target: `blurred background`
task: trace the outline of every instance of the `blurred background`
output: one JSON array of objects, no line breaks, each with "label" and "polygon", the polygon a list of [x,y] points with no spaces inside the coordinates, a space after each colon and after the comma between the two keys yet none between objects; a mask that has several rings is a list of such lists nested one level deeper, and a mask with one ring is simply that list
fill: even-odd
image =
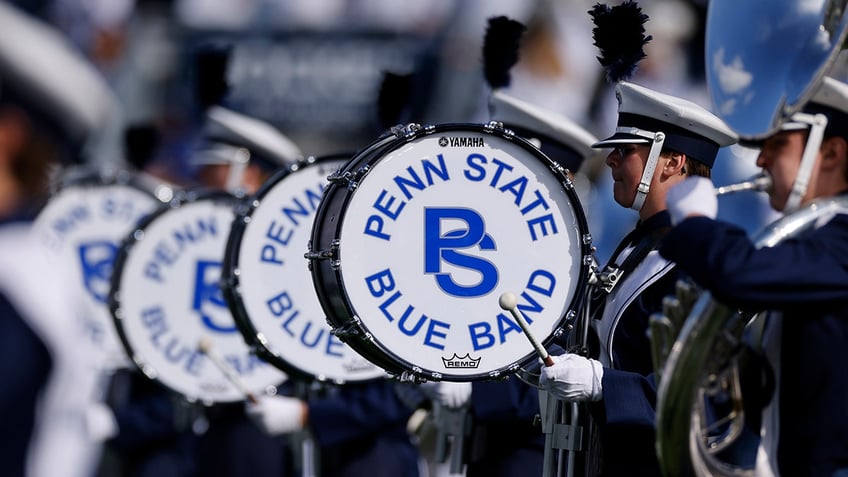
[{"label": "blurred background", "polygon": [[[226,74],[229,90],[222,102],[234,110],[271,122],[311,156],[358,150],[377,138],[382,129],[377,118],[377,95],[384,72],[415,75],[409,120],[425,124],[488,121],[487,88],[482,71],[481,48],[488,17],[506,15],[528,26],[508,92],[518,98],[539,104],[572,118],[599,137],[609,134],[615,125],[617,107],[612,86],[605,83],[592,41],[592,22],[587,12],[596,0],[430,0],[423,2],[376,0],[14,0],[18,6],[59,28],[103,73],[123,104],[123,123],[114,125],[117,131],[130,124],[154,124],[162,139],[153,166],[157,173],[179,184],[191,180],[189,160],[203,111],[194,91],[197,50],[215,45],[231,49]],[[649,17],[645,30],[653,37],[632,81],[710,107],[704,76],[703,45],[707,0],[643,0],[638,3]],[[598,157],[580,171],[589,185],[579,190],[600,260],[604,261],[615,244],[635,224],[636,214],[612,203],[611,181],[603,160],[607,151],[599,151]],[[738,194],[720,198],[720,216],[754,230],[771,217],[762,200],[751,194]],[[713,172],[716,185],[734,182],[754,175],[756,152],[736,147],[722,153]],[[109,162],[124,154],[121,141],[104,141],[89,158],[93,162]]]}]

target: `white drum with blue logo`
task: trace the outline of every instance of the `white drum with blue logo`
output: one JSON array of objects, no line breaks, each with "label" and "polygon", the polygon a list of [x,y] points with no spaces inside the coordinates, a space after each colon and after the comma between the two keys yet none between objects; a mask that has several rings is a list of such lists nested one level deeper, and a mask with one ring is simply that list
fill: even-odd
[{"label": "white drum with blue logo", "polygon": [[385,371],[362,357],[333,334],[318,299],[304,255],[307,251],[316,211],[328,183],[326,179],[350,158],[329,156],[300,163],[271,177],[238,213],[230,235],[224,262],[224,294],[239,327],[245,337],[265,359],[290,375],[309,380],[325,381],[337,384],[363,381],[386,377]]},{"label": "white drum with blue logo", "polygon": [[[242,337],[225,302],[220,285],[223,256],[235,214],[233,208],[239,201],[233,196],[223,192],[183,192],[148,218],[127,238],[116,260],[111,294],[110,307],[121,338],[134,362],[147,375],[190,400],[210,404],[245,400],[244,390],[253,394],[276,393],[276,386],[285,380],[285,374],[256,356]],[[227,374],[233,375],[245,390],[234,384]]]},{"label": "white drum with blue logo", "polygon": [[78,281],[74,283],[82,300],[84,316],[80,317],[93,346],[101,354],[97,364],[107,370],[123,367],[131,364],[120,341],[108,308],[108,298],[114,261],[123,238],[138,226],[142,219],[173,197],[173,188],[146,176],[138,175],[125,170],[97,170],[81,167],[64,170],[58,187],[34,221],[34,231],[38,239],[52,254],[59,266],[67,267]]},{"label": "white drum with blue logo", "polygon": [[565,171],[528,142],[494,125],[448,124],[421,128],[412,124],[393,138],[382,139],[355,156],[333,177],[317,212],[309,255],[313,279],[321,304],[337,334],[361,354],[393,374],[405,374],[424,379],[466,381],[498,378],[537,358],[530,343],[511,314],[499,308],[499,295],[510,291],[518,297],[518,307],[535,337],[548,345],[573,317],[587,283],[591,242],[581,204]]}]

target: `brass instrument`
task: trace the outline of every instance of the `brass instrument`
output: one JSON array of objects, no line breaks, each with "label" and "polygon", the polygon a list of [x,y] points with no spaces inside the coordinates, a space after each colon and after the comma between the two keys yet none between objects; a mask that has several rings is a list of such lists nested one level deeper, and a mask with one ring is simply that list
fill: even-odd
[{"label": "brass instrument", "polygon": [[[833,69],[848,33],[847,0],[825,0],[812,7],[801,0],[776,0],[772,2],[740,2],[733,0],[711,0],[707,12],[705,53],[707,82],[715,112],[745,141],[755,143],[771,136],[803,108],[825,75]],[[744,424],[738,362],[744,331],[760,323],[757,315],[742,314],[720,303],[690,283],[680,283],[675,297],[666,298],[663,314],[651,318],[652,351],[659,382],[657,405],[657,428],[656,445],[661,468],[665,476],[706,475],[744,476],[753,475],[753,458],[750,465],[724,461],[720,452],[732,445]],[[754,240],[756,247],[769,247],[798,234],[829,214],[848,213],[848,197],[821,199],[798,209],[786,208],[787,215],[765,228]],[[719,421],[706,419],[704,402],[714,396],[728,397],[732,402],[728,415]],[[765,190],[767,178],[755,177],[743,183],[716,189],[719,194],[748,190]],[[817,127],[814,121],[801,164],[814,160],[818,147],[811,138]]]},{"label": "brass instrument", "polygon": [[[739,372],[735,364],[734,350],[738,350],[742,339],[742,333],[756,316],[745,315],[718,302],[708,292],[704,292],[692,303],[692,293],[698,293],[690,284],[678,284],[678,298],[668,298],[670,316],[652,317],[652,342],[655,346],[654,355],[660,358],[655,363],[662,369],[657,402],[657,451],[664,474],[669,476],[690,475],[706,476],[725,475],[740,476],[753,475],[753,470],[726,463],[716,457],[717,453],[731,443],[738,434],[744,418],[739,389]],[[807,229],[820,219],[839,213],[848,213],[848,196],[817,200],[797,212],[779,219],[762,231],[754,241],[757,247],[770,247]],[[728,393],[733,401],[732,412],[727,418],[728,429],[723,435],[711,437],[702,408],[705,397],[718,392]],[[674,333],[676,325],[680,327],[679,335],[670,347],[666,348],[669,334]],[[678,321],[688,298],[692,305],[683,322]]]}]

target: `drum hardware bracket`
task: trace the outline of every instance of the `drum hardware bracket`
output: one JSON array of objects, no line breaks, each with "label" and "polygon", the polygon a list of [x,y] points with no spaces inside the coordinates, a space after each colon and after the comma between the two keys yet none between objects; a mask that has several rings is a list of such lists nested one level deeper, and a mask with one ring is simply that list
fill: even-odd
[{"label": "drum hardware bracket", "polygon": [[351,317],[351,321],[340,326],[333,327],[328,317],[327,321],[331,326],[331,334],[337,336],[340,340],[345,341],[348,337],[357,336],[367,336],[369,335],[364,329],[361,324],[361,321],[357,316]]},{"label": "drum hardware bracket", "polygon": [[497,131],[503,132],[511,139],[516,136],[512,130],[506,128],[502,122],[493,120],[488,122],[484,126],[484,130],[488,132]]}]

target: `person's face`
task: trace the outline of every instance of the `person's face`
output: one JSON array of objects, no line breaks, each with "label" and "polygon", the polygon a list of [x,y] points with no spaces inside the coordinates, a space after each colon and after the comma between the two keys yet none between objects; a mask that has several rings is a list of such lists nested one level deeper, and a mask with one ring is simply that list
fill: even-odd
[{"label": "person's face", "polygon": [[203,186],[218,189],[225,189],[230,169],[230,164],[210,164],[201,166],[198,172],[198,180]]},{"label": "person's face", "polygon": [[[198,172],[198,180],[203,186],[219,189],[226,189],[232,165],[226,164],[203,165]],[[259,167],[249,163],[244,170],[239,185],[247,194],[253,194],[262,184],[268,175]]]},{"label": "person's face", "polygon": [[767,172],[771,176],[773,184],[769,199],[771,207],[781,212],[786,206],[793,184],[798,172],[806,141],[807,131],[797,131],[782,131],[766,139],[757,158],[757,165]]},{"label": "person's face", "polygon": [[639,144],[623,144],[613,148],[606,158],[606,164],[610,169],[614,183],[613,188],[613,195],[616,202],[623,207],[628,208],[633,204],[638,186],[645,166],[649,150],[647,146]]}]

